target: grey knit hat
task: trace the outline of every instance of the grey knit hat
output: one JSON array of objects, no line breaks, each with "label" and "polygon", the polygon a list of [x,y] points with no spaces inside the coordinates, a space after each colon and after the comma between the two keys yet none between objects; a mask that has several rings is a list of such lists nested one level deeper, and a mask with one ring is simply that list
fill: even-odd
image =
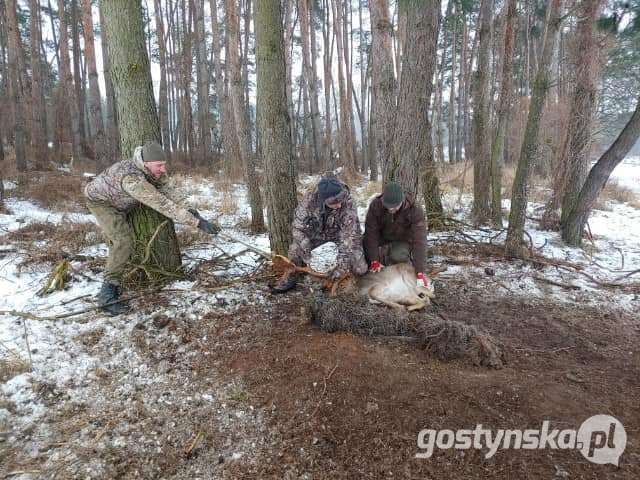
[{"label": "grey knit hat", "polygon": [[162,147],[156,142],[148,142],[143,145],[141,155],[143,162],[148,162],[167,161],[167,157]]},{"label": "grey knit hat", "polygon": [[383,191],[382,202],[384,207],[389,209],[397,207],[404,201],[405,197],[402,187],[396,182],[389,182],[385,187]]}]

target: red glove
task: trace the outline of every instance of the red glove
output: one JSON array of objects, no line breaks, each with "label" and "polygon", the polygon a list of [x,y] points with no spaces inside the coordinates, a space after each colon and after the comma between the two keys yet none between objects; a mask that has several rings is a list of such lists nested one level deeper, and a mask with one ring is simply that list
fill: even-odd
[{"label": "red glove", "polygon": [[417,279],[416,282],[416,286],[421,287],[429,288],[430,283],[429,278],[424,275],[424,273],[420,272],[416,275]]},{"label": "red glove", "polygon": [[369,271],[372,272],[376,273],[381,271],[383,267],[380,263],[379,261],[372,261],[369,267]]}]

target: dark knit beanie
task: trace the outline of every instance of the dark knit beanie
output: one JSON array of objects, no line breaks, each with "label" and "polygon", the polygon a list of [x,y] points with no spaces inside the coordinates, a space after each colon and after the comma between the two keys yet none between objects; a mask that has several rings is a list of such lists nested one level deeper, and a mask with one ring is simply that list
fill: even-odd
[{"label": "dark knit beanie", "polygon": [[167,161],[167,157],[162,147],[156,142],[148,142],[143,145],[142,152],[142,162],[148,162]]},{"label": "dark knit beanie", "polygon": [[343,187],[341,183],[335,178],[327,177],[323,177],[318,184],[317,188],[320,201],[322,205],[329,199],[337,196],[343,191]]},{"label": "dark knit beanie", "polygon": [[405,196],[401,186],[396,182],[389,182],[385,187],[383,192],[382,201],[384,207],[391,209],[399,206],[404,200]]}]

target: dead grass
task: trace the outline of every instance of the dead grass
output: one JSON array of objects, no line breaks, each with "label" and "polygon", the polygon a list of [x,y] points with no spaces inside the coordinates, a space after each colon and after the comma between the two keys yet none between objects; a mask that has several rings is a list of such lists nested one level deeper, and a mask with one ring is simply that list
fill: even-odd
[{"label": "dead grass", "polygon": [[85,203],[83,191],[88,179],[80,176],[56,172],[35,172],[31,174],[20,174],[11,179],[17,183],[17,187],[7,193],[36,203],[41,207],[55,210],[68,211],[85,211]]},{"label": "dead grass", "polygon": [[612,209],[610,203],[614,202],[621,203],[625,203],[634,208],[640,209],[640,197],[631,189],[620,184],[615,180],[610,179],[605,186],[605,187],[598,197],[595,207],[596,209],[609,211]]},{"label": "dead grass", "polygon": [[8,241],[18,244],[22,250],[27,252],[20,264],[20,268],[30,267],[42,264],[54,264],[62,260],[75,257],[84,249],[90,246],[95,245],[103,241],[98,226],[92,223],[78,223],[63,220],[59,223],[47,222],[34,222],[10,233],[5,237]]}]

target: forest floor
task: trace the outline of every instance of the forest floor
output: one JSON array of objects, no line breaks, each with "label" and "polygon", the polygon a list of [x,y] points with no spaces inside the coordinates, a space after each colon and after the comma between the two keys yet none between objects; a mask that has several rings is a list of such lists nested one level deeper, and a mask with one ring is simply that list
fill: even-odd
[{"label": "forest floor", "polygon": [[[541,204],[532,203],[528,226],[533,260],[509,260],[499,254],[504,232],[465,225],[470,199],[445,185],[446,212],[458,221],[456,229],[429,235],[430,262],[448,269],[435,277],[436,301],[425,313],[472,325],[495,339],[503,347],[506,365],[501,370],[477,366],[466,358],[444,361],[402,339],[323,332],[311,324],[306,307],[319,286],[310,279],[289,295],[273,297],[268,291],[269,274],[255,255],[236,244],[179,231],[189,278],[131,300],[132,313],[113,318],[94,310],[65,318],[50,317],[92,307],[107,250],[94,223],[77,199],[82,177],[40,179],[43,185],[24,185],[18,178],[7,181],[6,211],[0,214],[0,311],[28,312],[43,319],[27,319],[14,314],[0,314],[0,478],[35,479],[150,479],[275,478],[280,479],[377,478],[640,478],[640,288],[636,271],[640,269],[640,159],[630,159],[615,172],[626,193],[602,202],[590,220],[592,238],[582,250],[564,247],[556,233],[536,229]],[[578,429],[583,421],[595,414],[613,415],[623,424],[628,440],[618,466],[591,463],[577,449],[501,449],[486,459],[487,449],[435,449],[431,458],[416,458],[418,433],[424,429],[534,429],[549,421],[551,429]],[[245,188],[206,178],[182,176],[181,180],[202,215],[217,217],[227,232],[266,250],[268,237],[247,234]],[[71,259],[71,279],[66,289],[43,296],[36,295],[56,261]],[[315,251],[313,266],[320,270],[330,268],[335,250],[330,244]],[[376,186],[364,183],[354,187],[361,217]]]}]

